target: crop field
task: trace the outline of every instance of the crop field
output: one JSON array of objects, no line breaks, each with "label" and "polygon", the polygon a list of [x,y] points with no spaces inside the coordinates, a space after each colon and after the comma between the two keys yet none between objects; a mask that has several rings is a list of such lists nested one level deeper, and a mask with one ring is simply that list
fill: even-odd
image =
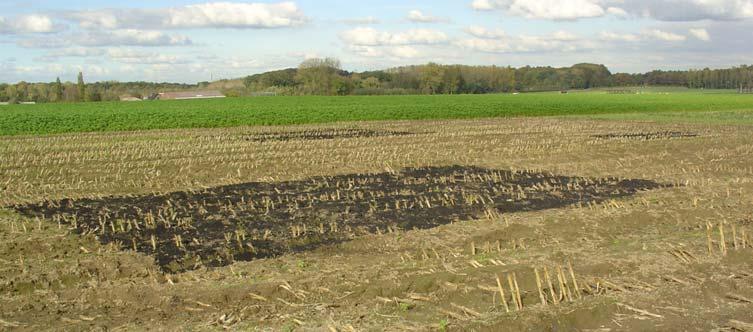
[{"label": "crop field", "polygon": [[99,132],[155,129],[210,128],[241,126],[310,124],[351,121],[464,119],[529,116],[597,115],[663,113],[681,112],[685,114],[711,110],[719,112],[750,110],[752,96],[733,93],[710,93],[700,90],[682,90],[678,92],[663,92],[659,91],[636,95],[611,95],[598,91],[562,95],[558,93],[540,93],[513,95],[473,95],[322,97],[313,96],[232,98],[211,100],[89,103],[67,104],[10,105],[0,107],[0,135],[50,134],[78,132]]},{"label": "crop field", "polygon": [[[749,124],[752,96],[684,94],[682,98],[671,95],[538,95],[427,97],[376,97],[367,104],[359,98],[290,98],[275,107],[271,98],[131,104],[20,105],[1,110],[0,161],[0,330],[38,331],[43,330],[440,331],[749,331],[753,324],[753,128]],[[281,113],[280,125],[244,126],[272,122]],[[685,110],[685,122],[669,115]],[[724,113],[723,121],[700,121]],[[35,130],[56,135],[27,135]],[[64,106],[82,108],[65,114]],[[224,111],[204,111],[221,104]],[[558,117],[512,117],[521,114]]]}]

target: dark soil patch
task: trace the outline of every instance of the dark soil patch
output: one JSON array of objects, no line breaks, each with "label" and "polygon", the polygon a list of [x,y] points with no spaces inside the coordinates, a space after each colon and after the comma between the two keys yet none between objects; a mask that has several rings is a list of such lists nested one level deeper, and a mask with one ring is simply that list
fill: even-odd
[{"label": "dark soil patch", "polygon": [[14,207],[20,213],[70,225],[82,234],[95,234],[102,243],[114,243],[123,248],[151,254],[166,271],[179,272],[203,266],[223,266],[238,260],[248,260],[313,249],[322,245],[342,242],[363,235],[397,230],[428,229],[454,221],[482,218],[497,218],[503,213],[557,208],[577,203],[596,202],[633,195],[640,191],[660,188],[665,186],[648,180],[597,179],[559,176],[550,173],[515,172],[474,167],[451,166],[443,167],[409,168],[398,172],[344,175],[274,183],[256,182],[218,187],[204,190],[132,197],[51,201]]},{"label": "dark soil patch", "polygon": [[330,129],[326,130],[296,131],[292,132],[262,133],[244,136],[245,140],[257,142],[278,141],[303,140],[321,140],[341,138],[381,137],[413,135],[415,133],[400,131],[380,131],[361,129]]},{"label": "dark soil patch", "polygon": [[663,139],[686,138],[698,137],[700,135],[696,133],[687,132],[667,131],[662,132],[636,133],[614,133],[595,135],[590,136],[599,139],[617,139],[640,140],[656,140]]}]

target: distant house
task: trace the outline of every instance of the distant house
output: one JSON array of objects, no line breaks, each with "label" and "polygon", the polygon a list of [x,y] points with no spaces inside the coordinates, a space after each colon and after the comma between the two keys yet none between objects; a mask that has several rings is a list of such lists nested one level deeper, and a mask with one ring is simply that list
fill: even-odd
[{"label": "distant house", "polygon": [[119,97],[120,101],[132,102],[135,101],[143,101],[140,98],[129,95],[124,95]]},{"label": "distant house", "polygon": [[208,90],[204,91],[193,91],[173,92],[169,92],[159,93],[158,99],[163,100],[175,100],[198,99],[221,98],[225,98],[226,96],[220,92],[215,90]]}]

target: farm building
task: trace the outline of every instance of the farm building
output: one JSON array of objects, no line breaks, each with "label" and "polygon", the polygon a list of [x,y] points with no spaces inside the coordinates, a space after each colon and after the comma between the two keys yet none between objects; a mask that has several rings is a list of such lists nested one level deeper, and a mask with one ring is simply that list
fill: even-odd
[{"label": "farm building", "polygon": [[215,90],[209,90],[205,91],[193,91],[173,92],[169,92],[159,93],[158,99],[163,100],[174,100],[197,99],[220,98],[225,98],[226,96],[220,92]]}]

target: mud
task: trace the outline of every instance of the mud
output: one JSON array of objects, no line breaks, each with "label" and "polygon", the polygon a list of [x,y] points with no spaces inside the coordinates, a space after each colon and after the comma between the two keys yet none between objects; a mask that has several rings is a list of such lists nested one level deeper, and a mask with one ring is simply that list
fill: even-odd
[{"label": "mud", "polygon": [[113,244],[124,250],[134,250],[154,256],[158,264],[167,272],[180,272],[206,266],[223,266],[238,261],[245,261],[314,249],[323,245],[338,243],[368,234],[431,228],[457,221],[485,218],[498,219],[505,213],[558,208],[574,204],[590,204],[633,195],[641,191],[661,188],[666,185],[646,180],[606,178],[602,179],[560,176],[548,173],[486,169],[478,167],[450,166],[442,167],[408,168],[401,171],[372,174],[353,174],[274,183],[255,182],[212,188],[199,191],[176,192],[164,195],[52,201],[11,207],[25,216],[44,218],[53,222],[70,225],[80,234],[94,234],[102,244]]}]

